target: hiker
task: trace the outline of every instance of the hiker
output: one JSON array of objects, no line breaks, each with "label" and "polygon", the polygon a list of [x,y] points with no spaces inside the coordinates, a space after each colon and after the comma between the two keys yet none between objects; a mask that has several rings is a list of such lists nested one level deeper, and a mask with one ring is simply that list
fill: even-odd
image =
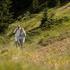
[{"label": "hiker", "polygon": [[18,46],[22,47],[24,42],[25,42],[25,40],[26,34],[24,29],[19,26],[18,25],[14,32],[15,34],[15,40],[16,46]]}]

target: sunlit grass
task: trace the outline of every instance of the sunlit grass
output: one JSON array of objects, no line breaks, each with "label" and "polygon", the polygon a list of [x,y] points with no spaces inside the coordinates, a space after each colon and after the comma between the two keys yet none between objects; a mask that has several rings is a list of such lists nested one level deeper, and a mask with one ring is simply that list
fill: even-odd
[{"label": "sunlit grass", "polygon": [[[26,42],[23,47],[24,48],[16,47],[14,41],[14,40],[12,37],[11,39],[9,38],[10,41],[6,42],[8,43],[7,45],[6,52],[5,50],[1,50],[0,48],[0,70],[70,70],[70,38],[68,37],[65,39],[60,41],[56,41],[55,43],[47,45],[44,48],[42,45],[38,44],[41,40],[48,40],[49,38],[61,36],[61,34],[64,34],[64,36],[66,32],[70,32],[70,20],[66,21],[65,21],[60,25],[52,26],[52,28],[51,29],[41,30],[40,28],[36,30],[33,31],[35,31],[34,35],[32,32],[31,35],[29,37],[30,40],[26,41]],[[35,17],[31,18],[28,21],[27,19],[25,20],[21,19],[20,21],[17,21],[10,25],[8,30],[6,31],[8,32],[7,35],[8,36],[12,31],[13,33],[14,28],[18,25],[20,25],[25,28],[26,32],[27,31],[31,30],[39,26],[40,25],[40,21],[43,15],[41,12],[40,14],[36,14]],[[69,18],[70,18],[69,11],[69,9],[64,9],[64,12],[62,9],[64,8],[62,7],[58,9],[54,9],[57,10],[54,12],[56,12],[54,17],[58,19],[63,17],[64,16],[68,17]],[[4,38],[3,39],[1,35],[0,38],[0,46],[1,48],[3,43],[4,44],[3,42]]]}]

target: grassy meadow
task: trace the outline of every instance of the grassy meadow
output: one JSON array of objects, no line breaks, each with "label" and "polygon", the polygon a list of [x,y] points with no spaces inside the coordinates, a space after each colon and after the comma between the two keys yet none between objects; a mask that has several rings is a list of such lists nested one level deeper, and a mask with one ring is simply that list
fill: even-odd
[{"label": "grassy meadow", "polygon": [[[55,25],[53,26],[49,29],[42,30],[41,28],[38,28],[40,24],[41,20],[43,16],[43,12],[41,12],[37,14],[32,15],[32,18],[27,18],[25,21],[23,17],[22,19],[16,21],[10,25],[8,29],[6,31],[6,35],[2,36],[1,34],[0,39],[0,70],[70,70],[70,3],[68,3],[68,4],[59,8],[53,8],[48,11],[48,14],[53,13],[55,14],[53,18],[61,19],[65,18],[62,22],[61,24]],[[24,27],[27,34],[26,39],[26,41],[23,47],[24,48],[17,47],[15,46],[14,41],[14,36],[11,34],[17,25],[19,25],[19,24],[23,27]]]}]

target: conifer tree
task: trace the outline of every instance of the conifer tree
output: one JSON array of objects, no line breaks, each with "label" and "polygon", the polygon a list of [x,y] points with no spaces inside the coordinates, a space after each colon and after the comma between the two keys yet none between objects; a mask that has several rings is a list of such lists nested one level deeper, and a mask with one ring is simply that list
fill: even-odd
[{"label": "conifer tree", "polygon": [[12,2],[11,0],[1,0],[0,3],[0,31],[3,31],[7,26],[8,28],[9,22],[10,24],[12,20],[12,16],[13,16],[11,12],[10,13],[11,8],[10,10]]},{"label": "conifer tree", "polygon": [[37,0],[33,0],[32,4],[33,10],[33,11],[37,11],[39,6],[39,1]]},{"label": "conifer tree", "polygon": [[60,6],[60,0],[48,0],[48,6],[51,7]]}]

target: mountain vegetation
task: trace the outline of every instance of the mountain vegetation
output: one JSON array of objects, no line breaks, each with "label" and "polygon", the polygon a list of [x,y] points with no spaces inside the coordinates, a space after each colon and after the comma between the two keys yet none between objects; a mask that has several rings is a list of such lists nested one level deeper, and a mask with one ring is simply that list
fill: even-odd
[{"label": "mountain vegetation", "polygon": [[[69,70],[70,68],[70,1],[68,0],[0,0],[0,70]],[[23,28],[25,29],[26,33],[26,38],[25,42],[23,46],[23,48],[17,47],[16,46],[14,40],[14,36],[13,32],[17,25],[19,25]]]}]

